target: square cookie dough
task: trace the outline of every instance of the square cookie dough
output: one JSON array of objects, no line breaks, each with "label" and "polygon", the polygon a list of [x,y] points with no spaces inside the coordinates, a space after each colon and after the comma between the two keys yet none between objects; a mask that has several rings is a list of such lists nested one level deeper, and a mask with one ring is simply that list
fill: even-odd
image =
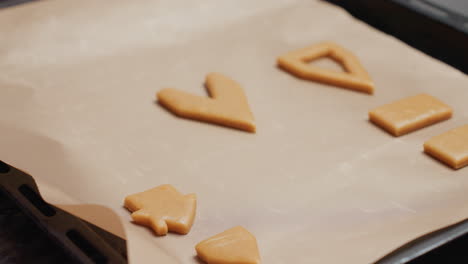
[{"label": "square cookie dough", "polygon": [[400,136],[419,129],[450,118],[452,115],[452,110],[450,107],[439,100],[427,94],[421,94],[403,99],[384,105],[374,109],[369,112],[369,117],[370,121],[379,126],[394,136]]},{"label": "square cookie dough", "polygon": [[464,125],[464,126],[457,128],[451,130],[440,135],[436,136],[425,142],[424,146],[424,150],[426,153],[443,162],[455,169],[459,169],[463,167],[468,165],[468,125]]}]

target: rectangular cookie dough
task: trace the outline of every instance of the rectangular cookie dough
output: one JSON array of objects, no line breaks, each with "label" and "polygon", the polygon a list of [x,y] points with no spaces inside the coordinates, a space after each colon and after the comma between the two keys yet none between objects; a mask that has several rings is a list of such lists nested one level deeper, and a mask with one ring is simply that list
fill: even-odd
[{"label": "rectangular cookie dough", "polygon": [[426,153],[443,162],[455,169],[459,169],[463,167],[468,165],[468,125],[464,125],[464,126],[457,128],[451,130],[440,135],[436,136],[425,142],[424,146],[424,150]]},{"label": "rectangular cookie dough", "polygon": [[400,136],[419,129],[450,118],[452,115],[452,109],[441,101],[427,94],[421,94],[411,97],[405,98],[389,104],[381,106],[370,111],[369,116],[370,121],[381,127],[394,136]]}]

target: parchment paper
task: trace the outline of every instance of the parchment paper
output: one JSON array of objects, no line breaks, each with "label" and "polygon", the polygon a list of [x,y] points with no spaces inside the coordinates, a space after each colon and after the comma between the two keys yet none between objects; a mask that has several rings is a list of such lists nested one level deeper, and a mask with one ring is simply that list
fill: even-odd
[{"label": "parchment paper", "polygon": [[[422,143],[433,136],[468,122],[468,78],[461,73],[356,20],[340,9],[323,2],[310,0],[166,1],[138,1],[48,0],[0,11],[0,158],[31,173],[39,182],[42,192],[49,201],[61,204],[100,204],[115,210],[124,223],[128,240],[130,262],[135,263],[196,263],[194,247],[197,242],[233,226],[242,224],[257,237],[264,263],[369,263],[417,236],[468,217],[468,169],[452,170],[422,153]],[[213,71],[225,74],[243,85],[257,122],[258,132],[254,134],[177,118],[155,103],[154,95],[160,88],[173,87],[206,96],[203,86],[204,75]],[[372,96],[298,79],[276,68],[275,62],[277,55],[324,40],[333,41],[355,52],[376,83],[376,94]],[[192,231],[186,236],[172,235],[156,238],[150,230],[130,223],[130,215],[122,206],[124,196],[165,183],[173,184],[181,192],[198,194],[198,213]],[[395,139],[366,120],[368,110],[394,100],[422,92],[430,93],[453,107],[455,116],[450,120]]]}]

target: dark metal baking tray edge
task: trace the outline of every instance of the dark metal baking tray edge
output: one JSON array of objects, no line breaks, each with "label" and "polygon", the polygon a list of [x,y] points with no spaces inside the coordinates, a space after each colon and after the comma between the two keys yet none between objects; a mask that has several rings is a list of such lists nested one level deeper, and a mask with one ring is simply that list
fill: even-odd
[{"label": "dark metal baking tray edge", "polygon": [[468,13],[461,9],[459,14],[452,10],[434,5],[425,0],[352,0],[323,0],[342,7],[355,17],[380,30],[397,38],[419,50],[458,69],[464,73],[468,73],[468,54],[467,50],[468,44]]}]

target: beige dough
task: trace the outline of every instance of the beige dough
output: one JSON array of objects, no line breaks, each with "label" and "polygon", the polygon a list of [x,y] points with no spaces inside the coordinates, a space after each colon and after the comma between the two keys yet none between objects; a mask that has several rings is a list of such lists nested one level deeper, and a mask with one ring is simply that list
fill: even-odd
[{"label": "beige dough", "polygon": [[[357,58],[349,51],[334,43],[324,42],[305,48],[293,51],[279,57],[277,61],[278,65],[285,70],[296,76],[304,79],[316,81],[372,94],[374,91],[374,85],[368,74]],[[346,72],[337,72],[320,68],[307,63],[322,57],[329,57],[342,65]]]},{"label": "beige dough", "polygon": [[386,131],[395,136],[399,136],[419,129],[450,118],[452,115],[452,109],[441,101],[427,94],[420,94],[418,95],[402,99],[398,101],[385,105],[379,107],[369,112],[369,117],[370,121],[386,130]]},{"label": "beige dough", "polygon": [[241,226],[237,226],[205,240],[196,245],[197,254],[199,258],[208,264],[256,264],[260,263],[260,257],[257,245],[256,238],[249,232]]},{"label": "beige dough", "polygon": [[256,128],[253,116],[242,88],[238,83],[218,73],[209,73],[206,78],[206,86],[211,98],[197,96],[178,90],[170,88],[161,90],[156,96],[161,105],[178,116],[182,117],[231,127],[251,132],[255,132]]},{"label": "beige dough", "polygon": [[468,165],[468,125],[464,125],[464,126],[454,129],[440,135],[436,136],[425,142],[424,147],[424,151],[428,154],[440,160],[455,169],[458,169]]},{"label": "beige dough", "polygon": [[170,231],[181,234],[187,234],[190,230],[195,217],[196,207],[196,198],[195,194],[182,195],[172,185],[162,185],[152,189],[139,193],[128,196],[125,199],[124,206],[131,211],[133,220],[138,224],[144,225],[152,228],[157,235],[165,235]]}]

